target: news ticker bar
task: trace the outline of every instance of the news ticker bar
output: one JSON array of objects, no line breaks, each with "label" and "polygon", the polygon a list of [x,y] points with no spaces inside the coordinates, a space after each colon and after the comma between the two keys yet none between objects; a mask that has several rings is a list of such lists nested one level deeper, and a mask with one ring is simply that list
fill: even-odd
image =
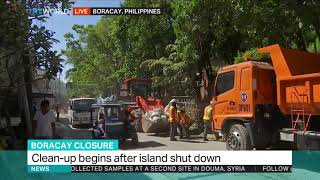
[{"label": "news ticker bar", "polygon": [[72,165],[72,172],[78,173],[87,172],[287,172],[291,172],[292,165],[275,165],[271,166],[259,165],[245,165],[241,166],[237,165],[222,165],[218,166],[206,165],[119,165],[90,166],[76,165]]},{"label": "news ticker bar", "polygon": [[75,7],[72,9],[73,15],[79,16],[96,15],[161,15],[163,12],[164,11],[160,8],[119,8],[101,7]]},{"label": "news ticker bar", "polygon": [[171,172],[175,173],[180,172],[189,173],[212,172],[232,173],[237,172],[237,173],[241,172],[246,173],[250,172],[259,173],[288,173],[292,172],[292,165],[230,165],[102,165],[94,166],[82,165],[60,166],[34,166],[30,165],[28,168],[28,173],[105,173],[110,172],[125,173],[134,172],[132,173],[141,172],[166,173],[170,173]]}]

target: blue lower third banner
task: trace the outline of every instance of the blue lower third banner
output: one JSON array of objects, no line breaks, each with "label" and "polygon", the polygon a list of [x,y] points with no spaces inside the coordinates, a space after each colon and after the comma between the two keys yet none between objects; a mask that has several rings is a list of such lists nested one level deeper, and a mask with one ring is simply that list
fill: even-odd
[{"label": "blue lower third banner", "polygon": [[[165,180],[180,179],[190,179],[209,180],[216,179],[231,180],[235,179],[240,180],[253,180],[257,179],[261,180],[284,179],[288,180],[319,179],[320,177],[320,167],[319,165],[320,151],[293,151],[292,156],[292,173],[247,173],[243,172],[231,173],[201,173],[203,172],[195,173],[143,173],[145,172],[137,173],[107,173],[107,177],[105,173],[60,173],[51,171],[48,173],[28,173],[27,156],[27,151],[0,151],[0,164],[1,180],[30,179],[41,180],[45,179],[47,180],[51,179],[68,180],[98,180],[107,178],[110,179],[124,180],[133,179],[146,180],[161,179]],[[67,166],[62,166],[63,171],[66,171]],[[70,166],[68,167],[72,170]]]},{"label": "blue lower third banner", "polygon": [[71,173],[72,171],[72,167],[69,165],[28,165],[27,170],[28,173]]}]

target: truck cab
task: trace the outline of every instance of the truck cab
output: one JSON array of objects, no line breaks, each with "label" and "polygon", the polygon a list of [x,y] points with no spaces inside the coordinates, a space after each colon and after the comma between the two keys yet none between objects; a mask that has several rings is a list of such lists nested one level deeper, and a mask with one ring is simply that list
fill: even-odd
[{"label": "truck cab", "polygon": [[[247,138],[248,142],[245,148],[251,148],[253,143],[251,143],[250,137],[248,132],[245,132],[246,125],[257,126],[256,121],[257,112],[261,106],[276,104],[276,91],[275,74],[272,66],[267,63],[251,61],[228,66],[221,68],[218,72],[215,84],[214,95],[214,100],[213,129],[220,131],[227,141],[233,141],[226,147],[229,149],[235,149],[240,148],[245,142],[240,136]],[[237,147],[237,142],[241,146]],[[238,139],[236,141],[232,138]],[[242,143],[237,141],[243,141]]]}]

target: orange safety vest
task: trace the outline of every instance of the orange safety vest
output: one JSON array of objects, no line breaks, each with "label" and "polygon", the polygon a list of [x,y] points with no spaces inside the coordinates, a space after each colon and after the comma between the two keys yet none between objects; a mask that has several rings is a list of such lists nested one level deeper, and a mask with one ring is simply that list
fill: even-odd
[{"label": "orange safety vest", "polygon": [[178,112],[178,120],[181,125],[186,126],[190,125],[191,123],[191,118],[185,113]]},{"label": "orange safety vest", "polygon": [[177,120],[177,109],[175,107],[171,106],[170,105],[169,112],[169,122],[171,123],[172,122],[176,122]]},{"label": "orange safety vest", "polygon": [[203,120],[211,120],[212,118],[212,106],[210,105],[206,107],[204,111],[204,113]]}]

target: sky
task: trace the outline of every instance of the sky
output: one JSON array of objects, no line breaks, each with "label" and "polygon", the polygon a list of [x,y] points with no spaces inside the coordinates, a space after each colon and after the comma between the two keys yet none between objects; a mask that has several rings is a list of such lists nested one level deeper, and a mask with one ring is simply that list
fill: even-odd
[{"label": "sky", "polygon": [[[72,32],[72,28],[74,24],[85,25],[96,24],[102,16],[77,16],[69,15],[71,16],[65,15],[53,14],[52,16],[48,18],[46,23],[42,24],[48,29],[55,32],[54,38],[60,41],[59,43],[55,43],[53,47],[53,50],[55,50],[59,52],[66,47],[66,40],[65,42],[64,34],[69,33],[67,32]],[[120,2],[124,1],[122,0],[77,0],[73,7],[118,7],[120,6]],[[66,83],[65,74],[68,69],[72,68],[72,65],[68,64],[65,63],[64,66],[63,71],[61,74],[61,81],[62,79]],[[62,56],[64,57],[62,58],[66,60],[66,57]]]}]

